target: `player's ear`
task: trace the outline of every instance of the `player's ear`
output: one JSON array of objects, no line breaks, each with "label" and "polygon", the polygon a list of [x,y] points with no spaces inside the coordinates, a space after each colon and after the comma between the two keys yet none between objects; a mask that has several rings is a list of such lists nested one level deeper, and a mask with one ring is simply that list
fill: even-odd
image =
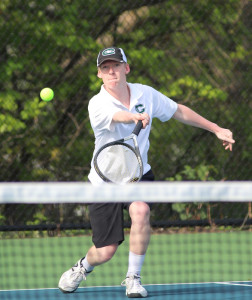
[{"label": "player's ear", "polygon": [[102,77],[101,78],[101,73],[100,68],[98,68],[97,75],[97,77],[101,79]]},{"label": "player's ear", "polygon": [[130,72],[130,68],[129,64],[126,63],[125,70],[126,75]]}]

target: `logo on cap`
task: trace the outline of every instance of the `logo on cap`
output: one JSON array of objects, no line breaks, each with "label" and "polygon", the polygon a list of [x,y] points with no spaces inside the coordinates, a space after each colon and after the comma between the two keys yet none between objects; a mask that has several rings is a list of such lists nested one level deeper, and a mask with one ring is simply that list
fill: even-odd
[{"label": "logo on cap", "polygon": [[105,49],[102,53],[103,56],[106,56],[115,54],[115,49],[113,48],[107,48],[109,49]]}]

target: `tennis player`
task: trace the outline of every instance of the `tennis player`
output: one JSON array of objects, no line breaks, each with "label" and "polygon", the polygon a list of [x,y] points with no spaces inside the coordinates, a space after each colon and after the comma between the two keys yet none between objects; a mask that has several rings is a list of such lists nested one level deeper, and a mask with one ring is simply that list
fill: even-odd
[{"label": "tennis player", "polygon": [[[130,71],[130,67],[125,54],[121,48],[111,47],[100,51],[97,58],[98,76],[103,82],[100,92],[90,100],[88,109],[91,123],[95,137],[95,148],[94,153],[104,144],[121,138],[130,134],[138,120],[142,120],[144,129],[139,134],[138,141],[144,167],[142,181],[154,181],[154,176],[148,162],[149,136],[151,128],[152,119],[157,117],[160,121],[165,122],[172,118],[186,124],[207,130],[215,134],[222,141],[226,150],[232,151],[232,146],[234,142],[231,131],[220,127],[216,124],[209,121],[184,105],[178,104],[153,88],[149,86],[136,83],[128,83],[126,78]],[[108,261],[112,258],[120,244],[124,241],[123,222],[123,209],[128,209],[132,224],[130,233],[128,267],[126,278],[122,284],[126,286],[126,296],[140,298],[147,297],[148,293],[142,285],[140,276],[150,238],[150,206],[143,202],[134,202],[126,205],[120,203],[106,204],[93,204],[89,205],[90,218],[93,234],[92,240],[94,244],[88,251],[85,257],[81,259],[71,268],[62,275],[59,282],[59,287],[61,291],[68,293],[74,292],[78,287],[81,281],[85,280],[95,267]],[[92,163],[89,179],[92,184],[97,185],[102,184],[102,179],[97,175]]]}]

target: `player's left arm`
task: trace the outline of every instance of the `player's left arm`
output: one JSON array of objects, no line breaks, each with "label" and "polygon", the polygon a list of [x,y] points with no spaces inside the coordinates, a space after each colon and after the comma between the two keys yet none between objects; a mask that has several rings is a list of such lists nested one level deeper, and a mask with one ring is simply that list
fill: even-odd
[{"label": "player's left arm", "polygon": [[178,107],[176,111],[173,116],[173,118],[185,124],[201,128],[209,131],[215,134],[219,139],[223,141],[223,145],[225,148],[225,150],[228,150],[232,151],[232,146],[235,141],[233,138],[233,136],[232,132],[228,129],[222,128],[220,127],[216,124],[206,119],[191,109],[186,106],[179,104],[178,103]]}]

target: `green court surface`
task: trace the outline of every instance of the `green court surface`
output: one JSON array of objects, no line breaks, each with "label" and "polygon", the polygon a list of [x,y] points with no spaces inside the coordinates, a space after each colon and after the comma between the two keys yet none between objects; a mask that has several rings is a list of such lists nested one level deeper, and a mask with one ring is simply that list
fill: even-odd
[{"label": "green court surface", "polygon": [[[151,240],[142,271],[142,284],[162,284],[185,283],[244,281],[252,281],[252,236],[251,232],[239,232],[204,233],[156,234],[152,235]],[[72,266],[78,260],[83,257],[92,243],[90,236],[81,236],[77,237],[62,237],[19,239],[0,239],[0,290],[56,288],[61,274]],[[112,260],[101,266],[96,267],[94,271],[81,286],[91,287],[96,286],[118,286],[124,280],[127,269],[128,251],[128,235],[126,240],[119,248]]]}]

